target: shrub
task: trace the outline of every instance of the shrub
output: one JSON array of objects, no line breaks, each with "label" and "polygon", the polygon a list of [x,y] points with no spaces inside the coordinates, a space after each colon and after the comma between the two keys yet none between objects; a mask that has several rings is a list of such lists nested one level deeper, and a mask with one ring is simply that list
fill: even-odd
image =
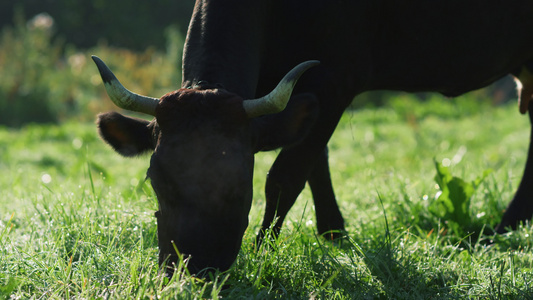
[{"label": "shrub", "polygon": [[170,27],[166,32],[168,42],[167,53],[161,53],[149,47],[142,54],[123,49],[112,48],[103,44],[92,49],[81,51],[57,39],[52,39],[54,21],[49,15],[41,14],[26,22],[22,14],[18,13],[16,17],[16,27],[4,29],[0,38],[0,121],[0,125],[13,126],[17,127],[31,122],[44,123],[53,123],[73,118],[84,120],[92,120],[95,114],[104,109],[116,109],[108,99],[96,68],[89,57],[93,54],[98,55],[109,64],[126,87],[137,92],[157,97],[178,87],[181,73],[180,64],[183,40],[177,29]]}]

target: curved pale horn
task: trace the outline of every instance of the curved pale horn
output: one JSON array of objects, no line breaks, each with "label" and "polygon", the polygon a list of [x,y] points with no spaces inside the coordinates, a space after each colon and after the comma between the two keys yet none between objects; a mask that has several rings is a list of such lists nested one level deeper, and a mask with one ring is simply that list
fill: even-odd
[{"label": "curved pale horn", "polygon": [[260,98],[248,100],[244,100],[243,105],[248,117],[251,118],[257,117],[262,115],[278,113],[284,110],[289,100],[294,87],[301,75],[308,69],[321,63],[315,59],[310,61],[307,61],[300,64],[287,73],[272,92],[265,96]]},{"label": "curved pale horn", "polygon": [[101,59],[96,56],[92,56],[93,61],[96,63],[108,95],[113,102],[119,107],[128,110],[147,114],[155,116],[155,109],[160,99],[139,95],[132,92],[123,87],[122,85],[111,71]]}]

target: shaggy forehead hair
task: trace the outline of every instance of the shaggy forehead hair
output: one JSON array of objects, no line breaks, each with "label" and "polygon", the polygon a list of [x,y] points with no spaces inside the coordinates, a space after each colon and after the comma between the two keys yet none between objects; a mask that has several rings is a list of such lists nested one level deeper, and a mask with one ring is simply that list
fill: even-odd
[{"label": "shaggy forehead hair", "polygon": [[156,109],[156,117],[159,124],[164,126],[166,122],[171,122],[186,119],[190,122],[212,120],[222,119],[233,122],[241,122],[247,119],[246,114],[242,105],[242,98],[234,94],[222,89],[195,90],[191,89],[182,89],[168,93],[162,97]]}]

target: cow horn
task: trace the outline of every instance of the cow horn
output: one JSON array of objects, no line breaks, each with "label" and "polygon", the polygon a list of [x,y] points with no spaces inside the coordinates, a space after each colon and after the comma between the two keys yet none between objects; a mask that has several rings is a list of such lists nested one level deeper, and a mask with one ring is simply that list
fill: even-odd
[{"label": "cow horn", "polygon": [[268,114],[272,114],[280,112],[285,108],[289,100],[294,87],[297,81],[304,72],[308,69],[319,64],[320,62],[316,60],[310,60],[312,61],[307,61],[300,64],[287,73],[272,92],[265,96],[257,99],[244,100],[243,105],[244,108],[248,117],[252,118]]},{"label": "cow horn", "polygon": [[108,95],[113,102],[119,107],[128,110],[147,114],[155,116],[155,109],[159,101],[159,99],[139,95],[124,88],[112,72],[101,59],[96,56],[92,56],[93,61],[95,62],[98,68]]}]

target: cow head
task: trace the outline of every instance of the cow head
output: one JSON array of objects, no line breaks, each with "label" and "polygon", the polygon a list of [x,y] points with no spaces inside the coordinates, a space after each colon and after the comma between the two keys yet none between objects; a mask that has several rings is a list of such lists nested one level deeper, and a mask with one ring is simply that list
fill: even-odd
[{"label": "cow head", "polygon": [[303,72],[319,62],[302,63],[286,75],[272,93],[262,98],[251,100],[244,100],[239,96],[222,89],[182,89],[169,93],[158,99],[137,95],[125,89],[100,59],[93,57],[98,67],[109,96],[119,107],[156,116],[152,122],[127,117],[114,113],[101,114],[97,121],[101,137],[123,156],[133,156],[146,152],[153,151],[147,175],[150,179],[159,201],[159,210],[156,214],[158,223],[159,257],[160,264],[176,262],[179,257],[175,249],[184,257],[189,257],[188,267],[191,273],[196,274],[203,270],[207,271],[217,269],[224,271],[232,265],[240,248],[244,232],[248,224],[248,215],[252,200],[252,184],[254,153],[261,150],[267,150],[293,143],[302,138],[316,117],[317,103],[313,101],[294,101],[285,109],[295,83]]}]

